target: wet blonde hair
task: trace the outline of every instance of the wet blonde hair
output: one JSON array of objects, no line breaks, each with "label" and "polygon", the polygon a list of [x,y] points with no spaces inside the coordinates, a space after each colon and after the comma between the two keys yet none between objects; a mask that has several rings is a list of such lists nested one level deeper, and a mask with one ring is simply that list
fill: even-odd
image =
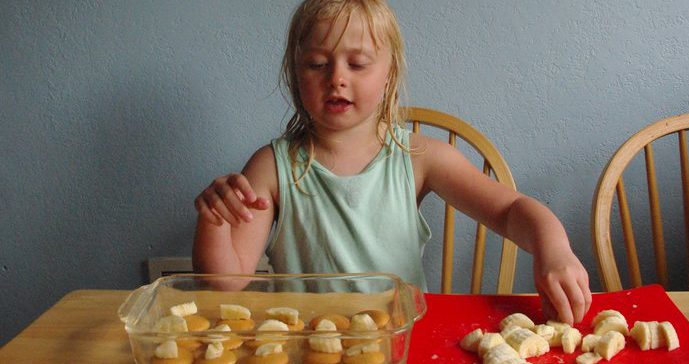
[{"label": "wet blonde hair", "polygon": [[[379,105],[377,117],[379,123],[383,122],[387,124],[387,132],[395,143],[404,148],[393,132],[395,126],[405,127],[405,118],[399,106],[400,98],[404,83],[405,67],[403,43],[396,17],[385,0],[306,0],[295,10],[290,23],[285,52],[283,58],[281,74],[281,84],[288,92],[295,110],[287,125],[283,135],[289,142],[289,154],[293,180],[297,185],[308,173],[315,156],[314,145],[314,132],[311,127],[310,117],[301,100],[297,76],[303,43],[318,22],[328,20],[333,24],[343,18],[347,26],[354,12],[362,17],[368,29],[376,50],[386,45],[391,50],[392,59],[382,101]],[[308,160],[298,161],[298,152],[301,147],[306,148],[308,155]],[[304,172],[298,177],[296,171],[299,164],[305,164]]]}]

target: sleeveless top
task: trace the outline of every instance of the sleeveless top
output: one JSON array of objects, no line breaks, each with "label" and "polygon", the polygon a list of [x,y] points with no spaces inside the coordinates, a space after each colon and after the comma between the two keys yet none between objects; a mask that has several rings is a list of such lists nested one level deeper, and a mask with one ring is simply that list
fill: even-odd
[{"label": "sleeveless top", "polygon": [[[288,150],[289,141],[283,138],[273,140],[272,145],[276,160],[279,188],[279,205],[278,218],[266,252],[275,271],[281,273],[329,273],[390,272],[426,291],[427,287],[422,264],[423,249],[431,235],[430,228],[417,207],[414,177],[409,153],[403,150],[386,133],[386,145],[360,174],[352,176],[338,176],[314,160],[308,173],[300,182],[302,192],[293,181]],[[396,128],[396,137],[406,148],[409,144],[409,130]],[[308,160],[307,152],[302,148],[298,154],[298,161]],[[306,165],[299,163],[295,174],[300,177]]]}]

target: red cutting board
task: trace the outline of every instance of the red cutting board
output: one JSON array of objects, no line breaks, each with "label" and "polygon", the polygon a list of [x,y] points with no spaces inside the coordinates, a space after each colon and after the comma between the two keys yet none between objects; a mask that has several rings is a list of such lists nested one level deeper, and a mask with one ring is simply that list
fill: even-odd
[{"label": "red cutting board", "polygon": [[[512,313],[519,312],[526,314],[537,324],[545,322],[538,296],[461,295],[425,294],[427,313],[413,328],[408,363],[412,364],[423,363],[482,363],[477,354],[466,352],[458,346],[464,335],[477,328],[493,332],[499,332],[499,322],[506,316]],[[680,341],[680,348],[670,352],[664,348],[647,351],[640,351],[634,340],[628,337],[625,349],[610,360],[614,363],[689,363],[689,322],[670,299],[660,285],[651,285],[633,289],[610,293],[594,293],[591,308],[581,323],[574,325],[585,335],[591,332],[590,324],[595,314],[604,309],[614,309],[620,311],[626,318],[631,328],[635,321],[670,321],[677,331]],[[531,363],[549,364],[553,363],[562,364],[575,363],[575,359],[581,352],[566,354],[559,348],[551,348],[550,352],[542,356],[526,359]]]}]

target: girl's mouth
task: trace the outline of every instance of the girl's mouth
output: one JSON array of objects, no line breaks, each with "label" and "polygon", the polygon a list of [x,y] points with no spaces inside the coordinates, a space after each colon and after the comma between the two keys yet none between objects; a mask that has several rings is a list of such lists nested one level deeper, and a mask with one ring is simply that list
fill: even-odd
[{"label": "girl's mouth", "polygon": [[325,101],[325,107],[326,111],[333,113],[341,113],[347,111],[353,104],[352,102],[346,99],[342,98],[332,98]]}]

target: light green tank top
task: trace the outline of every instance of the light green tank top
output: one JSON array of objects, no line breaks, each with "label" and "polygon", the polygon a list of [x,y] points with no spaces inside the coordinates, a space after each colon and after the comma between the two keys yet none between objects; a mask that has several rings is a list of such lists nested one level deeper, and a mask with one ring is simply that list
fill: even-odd
[{"label": "light green tank top", "polygon": [[[425,291],[427,287],[422,264],[423,249],[431,235],[429,227],[417,207],[414,179],[410,155],[394,143],[388,134],[386,142],[389,147],[383,147],[377,156],[360,174],[353,176],[337,176],[314,160],[310,172],[299,182],[305,193],[299,190],[292,179],[291,166],[288,151],[289,142],[283,138],[272,140],[277,167],[280,202],[277,223],[266,252],[276,273],[322,273],[387,272],[394,273]],[[405,146],[409,146],[409,130],[396,128],[396,136]],[[300,160],[308,158],[303,148],[299,156]],[[300,165],[297,170],[297,176],[301,175],[304,166]]]}]

